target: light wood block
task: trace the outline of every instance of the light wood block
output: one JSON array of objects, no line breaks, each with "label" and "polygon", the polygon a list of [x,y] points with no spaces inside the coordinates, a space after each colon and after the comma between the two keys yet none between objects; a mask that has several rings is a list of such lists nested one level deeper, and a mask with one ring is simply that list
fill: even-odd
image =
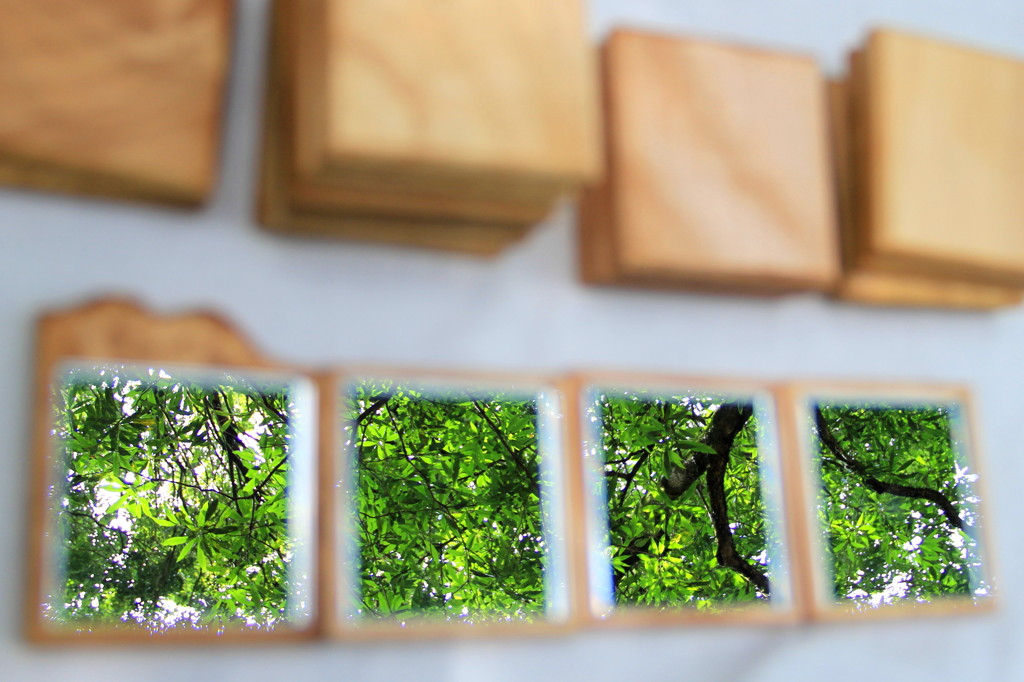
[{"label": "light wood block", "polygon": [[1024,62],[894,31],[877,31],[870,38],[862,54],[853,57],[851,82],[858,120],[858,149],[862,157],[863,223],[854,245],[855,262],[873,269],[949,277],[1018,287],[1024,285],[1024,156]]},{"label": "light wood block", "polygon": [[276,7],[271,95],[268,102],[262,213],[265,224],[280,231],[326,234],[490,254],[521,237],[531,225],[545,217],[559,197],[599,171],[596,83],[592,51],[586,42],[581,0],[522,0],[498,4],[477,0],[395,2],[390,0],[278,0]]},{"label": "light wood block", "polygon": [[231,0],[107,0],[98,4],[71,0],[0,0],[0,154],[0,182],[29,188],[182,204],[199,204],[211,193],[216,174],[224,87],[230,55]]},{"label": "light wood block", "polygon": [[856,262],[855,253],[858,230],[863,229],[860,196],[861,174],[857,172],[861,158],[852,147],[855,124],[847,81],[833,81],[829,87],[834,159],[840,222],[843,246],[843,276],[834,293],[840,298],[855,302],[887,306],[939,307],[983,310],[1019,304],[1024,296],[1019,288],[960,280],[955,278],[874,269]]},{"label": "light wood block", "polygon": [[831,288],[839,274],[839,253],[833,206],[825,92],[817,64],[809,58],[688,39],[633,32],[615,32],[603,51],[608,169],[605,184],[585,196],[581,210],[581,262],[584,279],[594,283],[692,287],[760,293]]}]

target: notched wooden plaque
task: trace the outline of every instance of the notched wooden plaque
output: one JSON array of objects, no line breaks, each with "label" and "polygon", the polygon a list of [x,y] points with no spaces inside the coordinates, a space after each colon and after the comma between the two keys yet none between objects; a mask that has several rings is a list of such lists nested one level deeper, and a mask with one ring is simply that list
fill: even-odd
[{"label": "notched wooden plaque", "polygon": [[214,316],[198,314],[171,316],[150,314],[131,302],[108,300],[44,316],[38,328],[35,441],[29,569],[26,609],[28,635],[35,641],[214,641],[222,639],[292,639],[311,635],[317,625],[317,390],[309,376],[266,360],[239,334]]}]

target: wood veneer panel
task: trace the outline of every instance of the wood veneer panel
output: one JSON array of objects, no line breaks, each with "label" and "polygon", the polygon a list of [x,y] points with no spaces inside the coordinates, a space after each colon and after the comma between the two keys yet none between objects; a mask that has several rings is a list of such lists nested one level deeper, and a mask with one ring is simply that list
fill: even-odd
[{"label": "wood veneer panel", "polygon": [[1024,286],[1024,191],[1024,127],[1024,62],[887,29],[871,35],[861,59],[853,62],[855,79],[862,79],[862,147],[867,196],[864,227],[856,252],[858,262],[889,270],[951,277],[1012,286]]},{"label": "wood veneer panel", "polygon": [[214,184],[219,146],[219,134],[230,49],[231,0],[111,0],[101,3],[85,3],[74,0],[0,0],[0,171],[0,182],[31,188],[194,205],[207,198]]},{"label": "wood veneer panel", "polygon": [[815,62],[808,58],[703,41],[629,31],[616,32],[604,48],[603,71],[607,120],[607,177],[604,186],[588,194],[583,210],[582,258],[584,274],[593,282],[696,286],[761,293],[797,289],[827,289],[836,281],[839,267],[828,151],[826,103],[822,77]]}]

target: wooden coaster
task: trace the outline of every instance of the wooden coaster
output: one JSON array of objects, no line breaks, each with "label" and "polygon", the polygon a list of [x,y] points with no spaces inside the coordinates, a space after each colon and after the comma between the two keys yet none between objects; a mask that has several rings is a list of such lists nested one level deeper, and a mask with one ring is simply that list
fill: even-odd
[{"label": "wooden coaster", "polygon": [[838,204],[843,246],[844,274],[835,291],[838,297],[849,301],[888,306],[940,307],[985,310],[1019,304],[1024,296],[1019,288],[971,281],[960,278],[874,268],[857,260],[857,242],[864,239],[860,232],[866,228],[863,219],[864,205],[862,155],[852,146],[854,139],[860,139],[856,131],[858,120],[854,117],[849,82],[836,80],[829,87],[832,120],[834,163],[836,170]]}]

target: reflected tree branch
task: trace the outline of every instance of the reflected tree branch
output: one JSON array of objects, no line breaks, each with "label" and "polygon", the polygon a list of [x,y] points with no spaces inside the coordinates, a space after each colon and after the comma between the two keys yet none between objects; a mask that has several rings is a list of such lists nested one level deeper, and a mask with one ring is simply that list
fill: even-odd
[{"label": "reflected tree branch", "polygon": [[937,505],[945,516],[948,523],[958,529],[964,529],[964,524],[951,500],[940,491],[935,489],[883,481],[872,475],[864,464],[857,460],[853,454],[845,451],[830,428],[820,408],[815,409],[815,420],[819,439],[835,459],[822,458],[824,462],[836,463],[860,478],[866,486],[875,492],[930,501]]}]

